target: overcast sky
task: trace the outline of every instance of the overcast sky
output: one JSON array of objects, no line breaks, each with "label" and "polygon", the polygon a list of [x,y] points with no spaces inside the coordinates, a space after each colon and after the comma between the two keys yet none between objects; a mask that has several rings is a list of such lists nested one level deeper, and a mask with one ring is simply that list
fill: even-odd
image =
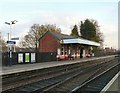
[{"label": "overcast sky", "polygon": [[5,22],[9,22],[13,20],[18,20],[18,22],[14,25],[12,27],[12,36],[20,37],[21,38],[25,35],[26,35],[30,28],[33,24],[41,24],[39,25],[46,24],[56,24],[57,27],[61,28],[63,34],[70,34],[71,32],[71,28],[76,24],[78,25],[79,23],[87,18],[97,20],[100,27],[100,31],[103,33],[104,37],[104,45],[110,46],[116,48],[118,48],[118,1],[116,0],[106,0],[99,2],[92,0],[92,2],[87,2],[90,0],[85,0],[81,1],[75,0],[66,1],[62,0],[63,1],[47,0],[19,0],[21,1],[15,0],[1,0],[0,3],[1,22],[0,26],[0,30],[2,33],[3,37],[7,40],[7,34],[10,30],[10,28],[9,26],[5,24]]}]

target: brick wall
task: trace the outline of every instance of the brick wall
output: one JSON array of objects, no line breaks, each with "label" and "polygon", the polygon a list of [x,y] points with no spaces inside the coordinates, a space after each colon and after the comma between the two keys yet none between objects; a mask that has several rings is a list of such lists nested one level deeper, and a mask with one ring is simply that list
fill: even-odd
[{"label": "brick wall", "polygon": [[39,44],[39,52],[57,52],[57,50],[60,46],[59,40],[56,39],[56,38],[49,34],[47,34],[42,38],[40,39]]}]

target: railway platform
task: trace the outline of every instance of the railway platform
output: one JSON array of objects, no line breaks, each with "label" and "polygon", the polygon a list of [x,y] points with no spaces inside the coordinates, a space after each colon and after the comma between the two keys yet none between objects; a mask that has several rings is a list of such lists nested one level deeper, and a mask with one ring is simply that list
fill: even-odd
[{"label": "railway platform", "polygon": [[115,55],[109,55],[111,56],[97,57],[85,58],[77,60],[72,60],[60,61],[46,62],[39,63],[29,64],[24,64],[14,65],[10,67],[2,67],[2,73],[0,73],[1,76],[4,75],[16,73],[28,71],[40,69],[52,67],[65,65],[78,63],[81,62],[91,61],[94,60],[108,58],[115,57]]}]

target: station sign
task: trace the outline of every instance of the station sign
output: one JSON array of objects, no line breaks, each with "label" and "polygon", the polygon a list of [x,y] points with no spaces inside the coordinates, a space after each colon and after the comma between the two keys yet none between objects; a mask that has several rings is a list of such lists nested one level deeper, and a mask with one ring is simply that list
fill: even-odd
[{"label": "station sign", "polygon": [[64,40],[60,40],[60,43],[63,44],[64,44]]},{"label": "station sign", "polygon": [[19,40],[19,37],[15,37],[17,38],[11,38],[11,40]]},{"label": "station sign", "polygon": [[12,45],[17,43],[14,41],[7,41],[7,44],[11,44]]}]

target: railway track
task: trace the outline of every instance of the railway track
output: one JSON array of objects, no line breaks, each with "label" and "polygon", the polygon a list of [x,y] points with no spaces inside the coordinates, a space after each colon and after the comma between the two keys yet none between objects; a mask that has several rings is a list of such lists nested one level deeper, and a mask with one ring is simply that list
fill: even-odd
[{"label": "railway track", "polygon": [[2,87],[3,91],[6,90],[17,87],[25,85],[30,83],[39,81],[45,79],[61,75],[62,74],[67,73],[73,71],[77,69],[81,69],[89,66],[93,64],[98,64],[102,62],[100,61],[105,62],[109,60],[111,60],[114,58],[105,58],[103,59],[102,59],[91,61],[84,62],[72,64],[60,66],[52,67],[48,68],[40,69],[29,71],[17,73],[10,74],[4,75],[2,77]]},{"label": "railway track", "polygon": [[[89,70],[83,73],[85,74],[77,74],[77,75],[67,79],[68,80],[65,80],[61,82],[60,83],[50,87],[51,88],[47,88],[46,90],[43,91],[45,92],[54,91],[58,92],[57,91],[61,92],[65,92],[68,93],[75,89],[77,87],[85,83],[91,79],[92,79],[98,75],[109,69],[111,66],[115,66],[118,62],[117,61],[116,63],[117,59],[110,61],[106,63],[94,66],[94,68],[87,69]],[[74,93],[76,93],[75,91]],[[79,93],[78,91],[77,93]]]},{"label": "railway track", "polygon": [[4,75],[2,77],[2,87],[3,91],[13,88],[25,85],[31,83],[36,82],[41,80],[50,78],[61,75],[62,74],[63,74],[73,71],[77,69],[82,69],[86,67],[88,67],[93,64],[98,64],[102,62],[105,62],[109,60],[111,60],[114,58],[105,58],[103,59],[102,59],[91,61],[84,62],[72,64],[60,66],[52,67],[48,68],[40,69],[29,71],[17,73],[10,74]]},{"label": "railway track", "polygon": [[[108,68],[111,66],[108,64],[112,63],[111,65],[116,64],[116,63],[115,59],[110,59],[112,60],[107,61],[109,60],[104,61],[106,60],[102,60],[102,63],[101,61],[97,62],[98,63],[90,62],[92,63],[88,65],[85,65],[89,63],[85,63],[84,65],[82,64],[83,65],[78,64],[80,65],[77,64],[76,66],[71,65],[71,69],[73,70],[70,70],[70,68],[66,67],[65,71],[66,72],[62,71],[62,74],[51,76],[53,77],[46,78],[39,80],[38,80],[35,82],[27,84],[17,87],[9,89],[3,91],[2,93],[18,93],[18,91],[21,91],[27,93],[33,93],[52,91],[59,91],[61,90],[60,86],[62,85],[62,87],[64,83],[64,85],[67,84],[73,86],[72,84],[68,84],[68,82],[76,82],[77,80],[77,85],[76,83],[72,83],[75,84],[74,87],[70,88],[70,86],[66,88],[68,90],[65,90],[65,87],[64,90],[62,89],[64,91],[68,91],[69,92],[80,84],[85,83],[83,82],[87,82],[85,80],[91,79],[89,78],[93,76],[97,73],[95,72],[99,72],[99,73],[103,71],[100,71],[104,68],[105,69],[108,65]],[[78,80],[79,82],[81,78],[84,78],[81,83],[78,83]],[[59,90],[54,90],[57,89]],[[95,64],[91,64],[93,63]],[[57,88],[58,87],[60,88]]]},{"label": "railway track", "polygon": [[120,70],[119,68],[120,64],[118,64],[114,66],[100,74],[95,77],[84,83],[80,86],[79,86],[76,88],[72,90],[73,91],[69,93],[89,93],[93,92],[98,93],[103,92],[101,90],[105,87],[108,82],[109,84],[109,82]]}]

